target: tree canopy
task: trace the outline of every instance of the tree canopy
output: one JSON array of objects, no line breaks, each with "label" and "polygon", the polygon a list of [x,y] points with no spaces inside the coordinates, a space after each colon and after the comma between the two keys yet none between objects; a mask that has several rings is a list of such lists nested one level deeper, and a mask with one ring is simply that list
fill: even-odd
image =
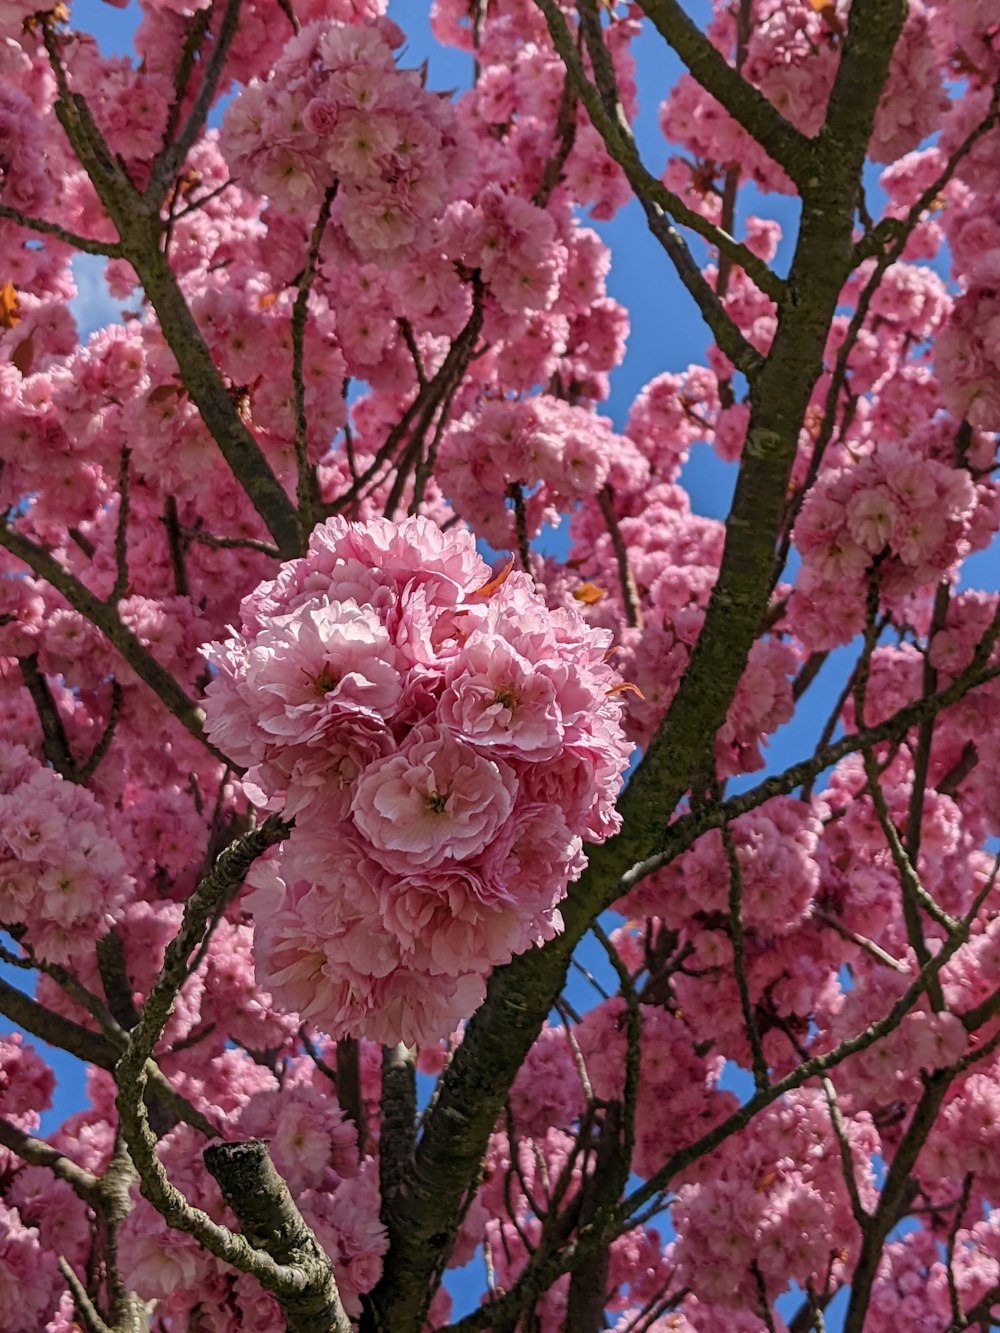
[{"label": "tree canopy", "polygon": [[[462,88],[435,89],[383,0],[140,0],[134,58],[105,56],[68,7],[0,0],[0,964],[0,1327],[11,1333],[327,1333],[792,1333],[986,1330],[1000,1304],[1000,598],[962,575],[1000,528],[1000,24],[992,0],[715,0],[691,14],[676,0],[434,0],[433,39],[465,56]],[[605,412],[630,321],[607,287],[613,254],[597,229],[634,200],[687,301],[661,318],[688,321],[706,345],[701,364],[656,373],[617,424]],[[660,158],[637,132],[636,44],[653,40],[683,69],[659,107]],[[96,256],[121,317],[81,340],[72,309],[76,256]],[[737,473],[726,521],[698,515],[687,490],[689,459],[710,451]],[[87,1106],[42,1129],[55,1087],[51,1047],[85,1068]],[[767,764],[768,738],[796,718],[800,760]]]}]

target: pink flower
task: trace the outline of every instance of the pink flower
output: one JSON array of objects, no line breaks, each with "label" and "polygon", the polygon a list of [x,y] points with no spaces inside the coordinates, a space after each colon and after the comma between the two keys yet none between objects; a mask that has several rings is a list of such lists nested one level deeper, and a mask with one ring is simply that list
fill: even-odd
[{"label": "pink flower", "polygon": [[352,806],[354,823],[371,843],[374,855],[389,869],[403,870],[413,865],[427,868],[443,864],[447,859],[464,860],[483,850],[510,816],[516,793],[516,779],[506,763],[486,759],[444,726],[418,728],[399,752],[370,766],[358,784]]},{"label": "pink flower", "polygon": [[0,1204],[0,1325],[10,1333],[35,1333],[55,1305],[60,1283],[55,1255],[40,1248],[38,1229],[24,1225],[17,1209]]},{"label": "pink flower", "polygon": [[468,968],[472,959],[494,965],[509,961],[520,942],[523,929],[523,908],[512,894],[462,865],[414,873],[397,880],[386,880],[380,898],[382,916],[386,926],[429,972],[455,976]]},{"label": "pink flower", "polygon": [[855,540],[869,552],[876,554],[884,547],[890,536],[898,511],[897,505],[891,492],[884,486],[876,486],[869,490],[862,490],[853,495],[847,506],[847,524]]},{"label": "pink flower", "polygon": [[256,713],[257,726],[270,736],[289,742],[310,743],[334,716],[361,710],[390,716],[400,697],[401,682],[388,634],[371,607],[359,607],[354,601],[307,603],[262,632],[248,651],[244,689]]},{"label": "pink flower", "polygon": [[455,661],[446,678],[451,680],[440,701],[440,718],[462,737],[499,755],[515,755],[528,760],[552,759],[562,747],[563,729],[554,684],[504,640],[486,632],[476,632],[467,643],[462,658]]}]

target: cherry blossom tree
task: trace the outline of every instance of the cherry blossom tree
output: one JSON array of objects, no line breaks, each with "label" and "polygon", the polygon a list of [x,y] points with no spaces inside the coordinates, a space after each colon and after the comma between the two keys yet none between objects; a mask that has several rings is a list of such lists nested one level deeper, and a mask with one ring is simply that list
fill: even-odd
[{"label": "cherry blossom tree", "polygon": [[[11,1333],[529,1332],[774,1333],[986,1330],[1000,1307],[1000,865],[1000,600],[961,576],[1000,526],[1000,24],[993,0],[718,0],[701,26],[674,0],[434,0],[434,38],[467,57],[464,89],[432,89],[382,0],[143,0],[133,59],[104,57],[66,7],[0,0],[0,925],[0,1327]],[[685,293],[704,363],[651,379],[618,431],[601,411],[629,326],[607,290],[610,251],[594,229],[634,198]],[[662,160],[639,148],[633,44],[651,33],[685,70],[659,106]],[[81,341],[71,313],[75,255],[99,256],[122,318]],[[688,456],[709,450],[739,471],[725,523],[694,513],[685,485]],[[86,1069],[86,1106],[43,1134],[55,1082],[49,1047]],[[766,766],[767,738],[796,717],[801,760]],[[779,195],[799,202],[794,227],[767,216]]]}]

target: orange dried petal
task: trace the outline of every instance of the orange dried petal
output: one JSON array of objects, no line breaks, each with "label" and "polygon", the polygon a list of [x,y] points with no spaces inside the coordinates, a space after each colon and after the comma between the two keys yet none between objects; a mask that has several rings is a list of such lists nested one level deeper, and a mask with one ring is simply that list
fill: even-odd
[{"label": "orange dried petal", "polygon": [[586,605],[593,605],[600,601],[607,595],[606,590],[589,582],[584,582],[573,594],[574,599]]},{"label": "orange dried petal", "polygon": [[491,597],[506,581],[514,567],[514,557],[511,553],[500,570],[496,573],[483,585],[474,591],[473,596],[484,599]]}]

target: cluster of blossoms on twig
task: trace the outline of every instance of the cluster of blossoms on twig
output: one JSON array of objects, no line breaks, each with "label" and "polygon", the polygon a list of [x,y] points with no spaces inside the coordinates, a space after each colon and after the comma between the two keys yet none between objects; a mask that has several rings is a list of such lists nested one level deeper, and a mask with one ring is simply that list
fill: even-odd
[{"label": "cluster of blossoms on twig", "polygon": [[395,525],[379,520],[356,526],[334,518],[313,533],[308,553],[242,603],[240,638],[212,647],[208,660],[219,672],[205,693],[209,734],[249,771],[243,785],[259,805],[296,818],[292,838],[252,873],[258,973],[277,999],[322,1028],[392,1044],[424,1042],[445,1035],[477,1002],[489,970],[560,929],[558,903],[582,868],[582,841],[601,841],[617,829],[614,804],[629,750],[618,725],[620,677],[604,660],[610,636],[589,628],[571,611],[547,611],[525,574],[491,575],[466,532],[443,534],[425,518]]}]

